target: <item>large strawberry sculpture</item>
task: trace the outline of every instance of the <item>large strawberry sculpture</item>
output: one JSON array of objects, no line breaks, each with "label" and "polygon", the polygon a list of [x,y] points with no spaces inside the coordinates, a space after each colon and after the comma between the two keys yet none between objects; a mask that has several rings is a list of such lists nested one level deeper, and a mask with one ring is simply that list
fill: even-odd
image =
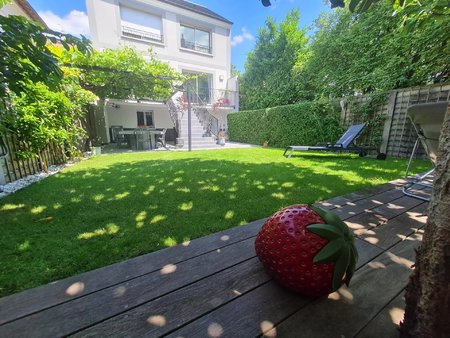
[{"label": "large strawberry sculpture", "polygon": [[256,238],[255,247],[257,255],[268,273],[280,284],[294,291],[307,296],[316,297],[326,295],[337,290],[344,282],[348,285],[354,272],[358,256],[353,236],[344,222],[336,215],[320,208],[307,205],[293,205],[277,212],[266,221]]}]

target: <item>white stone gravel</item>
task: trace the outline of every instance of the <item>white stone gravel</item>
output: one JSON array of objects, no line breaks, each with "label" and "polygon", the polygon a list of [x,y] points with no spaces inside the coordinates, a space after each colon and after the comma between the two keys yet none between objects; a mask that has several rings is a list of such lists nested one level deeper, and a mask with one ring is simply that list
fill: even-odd
[{"label": "white stone gravel", "polygon": [[67,167],[71,166],[76,162],[69,162],[62,165],[53,165],[49,166],[49,170],[48,174],[43,171],[39,173],[31,175],[10,183],[4,185],[0,185],[0,198],[4,197],[28,186],[45,178],[55,174],[61,170]]}]

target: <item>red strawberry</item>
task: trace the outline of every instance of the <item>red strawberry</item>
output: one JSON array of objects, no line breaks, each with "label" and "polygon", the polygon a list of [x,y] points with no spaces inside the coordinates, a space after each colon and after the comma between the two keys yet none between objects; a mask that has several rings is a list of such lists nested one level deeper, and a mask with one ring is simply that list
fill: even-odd
[{"label": "red strawberry", "polygon": [[256,253],[268,273],[282,285],[303,295],[315,297],[326,295],[337,290],[345,280],[347,286],[354,272],[358,256],[353,237],[345,223],[336,215],[317,207],[305,205],[292,205],[274,214],[267,220],[258,234],[255,243]]}]

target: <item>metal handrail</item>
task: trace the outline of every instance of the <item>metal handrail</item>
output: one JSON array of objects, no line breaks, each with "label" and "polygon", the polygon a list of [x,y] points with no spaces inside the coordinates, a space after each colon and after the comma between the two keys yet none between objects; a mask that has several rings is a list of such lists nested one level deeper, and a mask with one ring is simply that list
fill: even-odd
[{"label": "metal handrail", "polygon": [[[180,109],[180,108],[177,104],[177,102],[181,96],[183,92],[177,91],[172,94],[168,99],[166,103],[168,107],[169,113],[173,123],[176,131],[179,137],[181,137],[180,134],[180,122],[183,117],[184,113],[184,109]],[[175,97],[178,95],[177,99]]]},{"label": "metal handrail", "polygon": [[212,49],[211,48],[210,46],[202,45],[195,42],[190,42],[183,39],[181,39],[181,47],[184,48],[193,50],[205,53],[211,54]]},{"label": "metal handrail", "polygon": [[219,131],[219,122],[217,118],[208,111],[205,104],[200,96],[195,91],[191,93],[191,97],[193,94],[197,102],[199,102],[199,106],[194,106],[194,111],[200,121],[206,129],[206,134],[209,136],[217,136]]},{"label": "metal handrail", "polygon": [[127,37],[133,38],[145,41],[155,41],[163,43],[164,41],[164,36],[162,35],[152,33],[147,31],[141,30],[126,26],[122,26],[122,36]]}]

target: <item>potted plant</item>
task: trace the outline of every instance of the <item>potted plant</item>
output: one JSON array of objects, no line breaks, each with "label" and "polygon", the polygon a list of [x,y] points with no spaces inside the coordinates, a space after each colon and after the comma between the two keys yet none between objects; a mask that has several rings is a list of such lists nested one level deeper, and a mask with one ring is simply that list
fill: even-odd
[{"label": "potted plant", "polygon": [[101,153],[101,147],[102,143],[100,137],[95,137],[92,141],[92,155],[100,155]]},{"label": "potted plant", "polygon": [[267,140],[263,142],[263,147],[266,148],[268,147],[269,141]]},{"label": "potted plant", "polygon": [[226,145],[225,144],[226,133],[224,133],[226,132],[222,129],[221,128],[218,134],[218,144],[222,146]]}]

